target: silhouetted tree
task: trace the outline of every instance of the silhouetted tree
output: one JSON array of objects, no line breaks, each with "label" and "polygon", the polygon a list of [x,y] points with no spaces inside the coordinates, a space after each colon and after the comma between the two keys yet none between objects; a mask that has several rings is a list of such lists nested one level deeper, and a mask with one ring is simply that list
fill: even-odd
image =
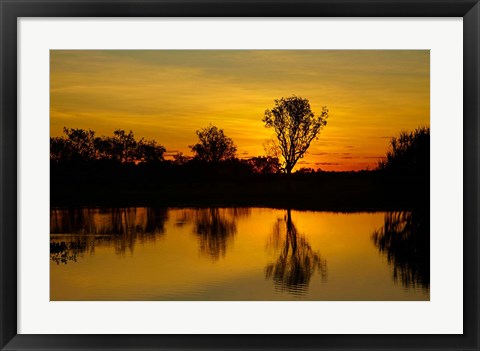
[{"label": "silhouetted tree", "polygon": [[95,132],[88,130],[69,128],[64,128],[63,131],[66,137],[54,137],[50,139],[50,151],[51,159],[55,161],[72,160],[80,161],[81,160],[93,160],[95,157]]},{"label": "silhouetted tree", "polygon": [[69,159],[70,157],[70,151],[67,145],[66,139],[62,137],[51,137],[50,140],[50,158],[51,160],[56,162],[65,161]]},{"label": "silhouetted tree", "polygon": [[263,146],[265,153],[268,157],[280,159],[282,156],[279,145],[278,146],[278,141],[272,138],[273,139],[268,139],[264,141]]},{"label": "silhouetted tree", "polygon": [[95,137],[95,132],[90,130],[64,128],[64,132],[65,136],[50,138],[50,154],[51,160],[56,162],[69,161],[81,161],[112,160],[123,163],[144,162],[154,162],[163,161],[163,156],[166,149],[155,141],[142,139],[137,142],[132,131],[127,132],[120,129],[115,130],[112,137],[100,136],[102,137]]},{"label": "silhouetted tree", "polygon": [[225,135],[222,129],[218,129],[216,126],[210,125],[204,129],[195,131],[200,141],[197,144],[190,146],[195,155],[195,158],[202,161],[211,162],[216,162],[228,160],[234,158],[236,153],[237,148],[234,144],[233,140]]},{"label": "silhouetted tree", "polygon": [[94,141],[96,152],[96,157],[94,157],[98,160],[118,160],[118,158],[115,152],[114,145],[115,143],[112,137],[107,137],[101,136],[103,137],[96,137]]},{"label": "silhouetted tree", "polygon": [[257,156],[259,157],[254,157],[246,160],[247,164],[251,167],[251,172],[258,174],[275,174],[279,173],[281,169],[281,165],[278,158]]},{"label": "silhouetted tree", "polygon": [[162,146],[157,144],[156,140],[146,140],[142,138],[137,145],[137,153],[136,158],[143,162],[159,162],[164,160],[163,156],[166,150],[166,148]]},{"label": "silhouetted tree", "polygon": [[394,171],[425,172],[429,170],[430,162],[430,136],[428,127],[421,127],[410,133],[404,131],[397,137],[393,137],[390,142],[390,146],[385,159],[379,162],[379,169],[383,170]]},{"label": "silhouetted tree", "polygon": [[75,154],[80,156],[81,159],[89,160],[94,158],[95,154],[94,140],[95,136],[95,132],[91,130],[75,129],[64,128],[64,132],[67,136],[67,140],[70,148]]},{"label": "silhouetted tree", "polygon": [[403,132],[397,137],[393,137],[390,142],[390,146],[385,159],[379,162],[379,169],[382,182],[384,187],[383,194],[389,203],[393,200],[397,203],[402,203],[427,208],[429,204],[430,194],[430,136],[428,127],[421,127],[412,132]]},{"label": "silhouetted tree", "polygon": [[275,107],[270,110],[266,110],[264,116],[263,120],[265,127],[274,129],[278,142],[278,146],[284,159],[284,167],[287,174],[290,174],[298,160],[304,156],[313,140],[317,138],[321,130],[326,124],[326,120],[328,116],[328,109],[324,106],[319,116],[315,116],[310,107],[309,101],[300,97],[292,96],[275,100]]},{"label": "silhouetted tree", "polygon": [[113,156],[118,160],[124,163],[134,162],[136,154],[137,143],[131,130],[127,133],[123,130],[119,129],[114,131],[114,136],[111,140],[113,144]]}]

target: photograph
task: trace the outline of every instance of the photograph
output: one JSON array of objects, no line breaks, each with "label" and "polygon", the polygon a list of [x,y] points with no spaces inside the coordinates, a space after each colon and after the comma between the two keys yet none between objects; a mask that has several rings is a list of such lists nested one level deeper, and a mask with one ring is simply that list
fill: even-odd
[{"label": "photograph", "polygon": [[50,301],[430,301],[430,50],[161,50],[50,50],[50,236]]}]

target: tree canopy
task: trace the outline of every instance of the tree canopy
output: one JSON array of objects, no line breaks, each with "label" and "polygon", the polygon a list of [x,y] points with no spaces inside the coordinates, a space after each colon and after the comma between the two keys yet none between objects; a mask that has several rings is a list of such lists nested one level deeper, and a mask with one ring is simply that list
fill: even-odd
[{"label": "tree canopy", "polygon": [[127,132],[120,129],[115,130],[112,137],[104,136],[96,137],[94,131],[81,129],[68,128],[64,128],[64,136],[58,137],[52,137],[50,140],[50,151],[51,159],[58,162],[65,161],[87,161],[110,160],[125,163],[163,161],[163,156],[166,150],[163,146],[159,145],[155,140],[145,140],[144,138],[136,140],[132,131]]},{"label": "tree canopy", "polygon": [[232,159],[235,157],[237,149],[232,139],[226,136],[223,130],[216,127],[211,124],[204,129],[196,131],[199,141],[198,143],[190,147],[197,160],[209,162],[217,162]]},{"label": "tree canopy", "polygon": [[274,129],[278,141],[278,145],[280,152],[284,159],[284,168],[287,174],[290,174],[298,160],[304,156],[310,146],[311,142],[317,138],[320,132],[327,122],[328,114],[328,109],[324,106],[321,113],[317,116],[312,112],[309,101],[300,97],[294,95],[290,97],[275,100],[275,106],[271,109],[265,111],[263,120],[265,127]]},{"label": "tree canopy", "polygon": [[430,165],[430,132],[428,127],[420,127],[411,132],[401,132],[399,136],[391,138],[390,142],[390,146],[385,159],[379,162],[379,169],[383,170],[400,172],[420,172],[427,175]]}]

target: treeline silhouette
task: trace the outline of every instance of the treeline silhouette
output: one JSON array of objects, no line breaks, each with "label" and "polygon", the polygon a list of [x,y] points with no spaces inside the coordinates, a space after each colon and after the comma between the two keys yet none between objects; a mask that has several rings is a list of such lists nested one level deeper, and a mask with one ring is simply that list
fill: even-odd
[{"label": "treeline silhouette", "polygon": [[378,170],[382,175],[382,181],[385,186],[391,189],[385,189],[385,195],[391,198],[386,202],[396,201],[397,198],[411,197],[412,208],[421,208],[421,205],[429,204],[430,192],[430,131],[428,127],[420,127],[411,132],[401,132],[398,137],[393,137],[390,142],[390,146],[387,151],[385,159],[380,161],[378,166]]},{"label": "treeline silhouette", "polygon": [[92,205],[125,206],[148,205],[152,206],[199,205],[260,206],[341,210],[407,209],[412,207],[428,206],[429,196],[429,180],[430,148],[428,128],[420,128],[410,133],[403,133],[397,138],[392,138],[390,148],[376,170],[369,171],[349,172],[330,172],[303,169],[288,175],[278,156],[259,156],[246,159],[238,159],[234,141],[223,134],[223,130],[211,125],[197,132],[198,143],[190,146],[192,157],[178,153],[169,160],[165,159],[166,148],[154,140],[136,139],[132,131],[115,130],[112,136],[98,136],[91,130],[64,128],[64,135],[50,139],[51,177],[51,206]]},{"label": "treeline silhouette", "polygon": [[106,136],[97,137],[95,132],[91,130],[64,128],[64,137],[51,137],[50,142],[50,158],[53,164],[66,164],[70,166],[76,163],[86,166],[91,166],[96,163],[104,166],[115,165],[140,165],[164,163],[175,166],[182,166],[193,163],[200,164],[204,168],[220,164],[224,166],[230,164],[230,168],[235,167],[245,173],[256,174],[275,174],[280,172],[281,166],[278,157],[259,156],[243,160],[236,158],[236,147],[231,139],[225,136],[223,130],[211,125],[206,128],[196,132],[200,142],[190,147],[195,154],[195,157],[189,157],[179,153],[173,155],[173,160],[164,160],[164,154],[167,149],[154,140],[136,139],[132,131],[127,132],[119,129],[115,130],[112,137]]},{"label": "treeline silhouette", "polygon": [[115,130],[112,137],[103,136],[97,137],[94,131],[88,130],[69,128],[64,127],[63,129],[65,136],[59,137],[52,137],[50,140],[50,157],[53,162],[78,162],[109,161],[125,163],[138,162],[154,162],[163,161],[166,149],[155,141],[142,139],[136,140],[132,131],[127,132],[119,129]]}]

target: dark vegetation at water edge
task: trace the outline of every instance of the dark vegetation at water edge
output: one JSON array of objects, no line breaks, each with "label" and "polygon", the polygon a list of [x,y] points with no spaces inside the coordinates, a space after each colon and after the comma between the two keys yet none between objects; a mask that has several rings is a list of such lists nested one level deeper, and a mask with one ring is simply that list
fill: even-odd
[{"label": "dark vegetation at water edge", "polygon": [[256,206],[346,210],[405,209],[429,204],[428,184],[414,175],[403,177],[396,176],[380,171],[295,173],[289,178],[283,174],[252,174],[237,164],[219,164],[214,167],[203,167],[196,165],[175,166],[169,163],[158,165],[105,165],[101,163],[92,164],[51,164],[51,206],[85,205],[132,206],[146,205],[165,206]]},{"label": "dark vegetation at water edge", "polygon": [[90,206],[94,205],[115,206],[258,206],[317,209],[346,211],[365,210],[397,210],[429,206],[430,149],[429,128],[420,128],[410,133],[402,132],[399,137],[392,138],[390,148],[376,170],[355,172],[327,172],[305,168],[293,173],[294,168],[327,123],[329,111],[325,106],[317,117],[311,110],[308,100],[293,96],[275,100],[275,106],[265,112],[263,120],[265,127],[273,130],[276,137],[265,146],[266,155],[243,159],[237,157],[237,148],[233,140],[224,134],[223,130],[211,125],[196,131],[198,142],[190,147],[193,157],[177,153],[171,161],[164,158],[166,148],[154,140],[136,139],[132,131],[115,130],[112,137],[98,136],[90,130],[64,128],[64,136],[51,138],[51,206]]},{"label": "dark vegetation at water edge", "polygon": [[429,206],[429,134],[425,131],[400,142],[404,146],[396,146],[377,170],[353,172],[327,172],[304,169],[289,175],[281,171],[278,159],[261,157],[245,160],[233,159],[214,161],[203,161],[196,158],[170,161],[130,162],[108,159],[72,159],[51,161],[51,206],[85,206],[95,205],[124,206],[128,205],[197,206],[221,205],[226,206],[258,206],[345,210],[403,209]]}]

